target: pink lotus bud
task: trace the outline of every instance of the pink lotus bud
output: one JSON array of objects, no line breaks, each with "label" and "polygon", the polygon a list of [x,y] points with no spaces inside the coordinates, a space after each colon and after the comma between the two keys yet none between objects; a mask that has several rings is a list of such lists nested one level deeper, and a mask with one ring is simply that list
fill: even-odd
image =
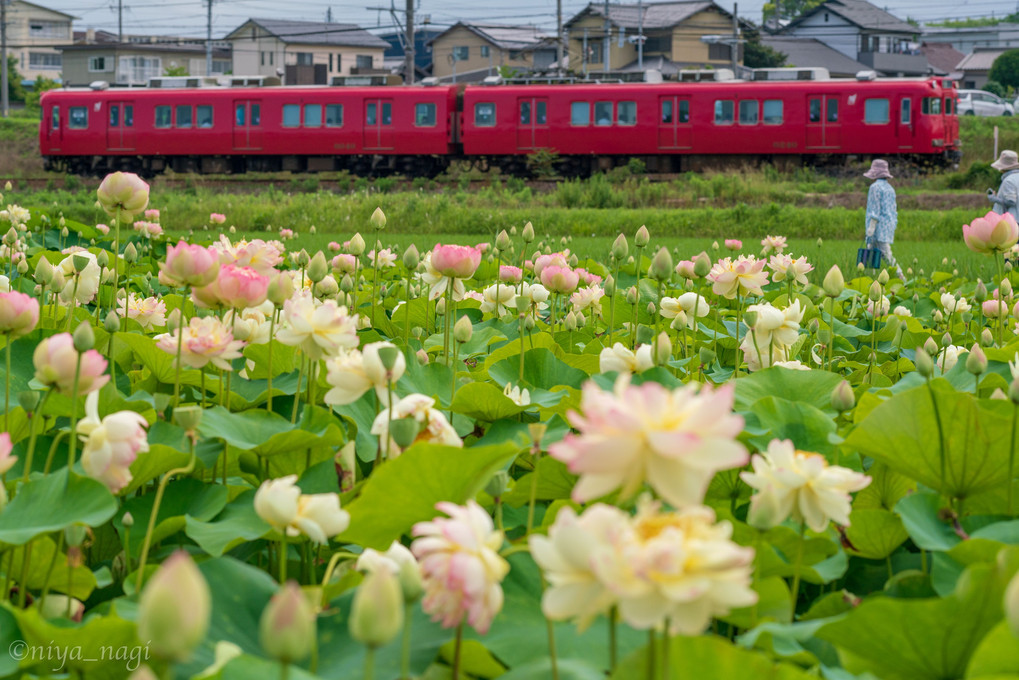
[{"label": "pink lotus bud", "polygon": [[1007,317],[1009,313],[1009,307],[1006,301],[995,298],[982,302],[982,310],[985,317],[996,319],[1001,319]]},{"label": "pink lotus bud", "polygon": [[6,432],[0,434],[0,475],[6,474],[13,466],[17,461],[19,457],[10,455],[13,449],[10,434]]},{"label": "pink lotus bud", "polygon": [[341,246],[337,241],[332,241],[328,244],[328,248],[330,251],[335,253],[341,251]]},{"label": "pink lotus bud", "polygon": [[110,228],[107,224],[96,224],[96,228],[101,234],[105,236],[109,234]]},{"label": "pink lotus bud", "polygon": [[501,265],[499,272],[499,278],[501,282],[513,284],[519,283],[522,279],[522,270],[518,267],[507,265]]},{"label": "pink lotus bud", "polygon": [[337,254],[332,260],[331,265],[335,272],[339,274],[352,274],[355,270],[357,261],[355,256],[350,254]]},{"label": "pink lotus bud", "polygon": [[741,250],[743,245],[741,240],[735,239],[727,239],[723,242],[726,248],[732,251],[736,251]]},{"label": "pink lotus bud", "polygon": [[197,287],[206,286],[215,280],[219,272],[220,264],[218,253],[212,249],[180,241],[177,245],[168,247],[165,262],[160,264],[159,281],[165,285],[173,287],[190,286]]},{"label": "pink lotus bud", "polygon": [[[68,333],[62,333],[43,340],[36,348],[33,357],[35,369],[35,378],[45,385],[56,387],[60,392],[68,396],[73,395],[74,378],[79,354],[74,348],[73,337]],[[110,378],[104,374],[108,362],[96,350],[89,350],[81,354],[81,364],[78,385],[78,396],[87,394],[102,387]]]},{"label": "pink lotus bud", "polygon": [[985,253],[1002,252],[1009,249],[1019,241],[1019,225],[1014,217],[1008,213],[1000,214],[990,211],[984,217],[975,219],[968,225],[963,226],[963,235],[966,245],[976,253]]},{"label": "pink lotus bud", "polygon": [[698,278],[695,269],[695,263],[691,260],[682,260],[676,265],[675,270],[682,278],[690,280]]},{"label": "pink lotus bud", "polygon": [[37,300],[27,295],[14,291],[4,293],[0,293],[0,334],[9,334],[14,338],[29,334],[38,324],[40,307]]},{"label": "pink lotus bud", "polygon": [[542,283],[549,291],[562,294],[570,294],[575,291],[579,284],[579,275],[574,271],[566,267],[555,265],[550,265],[542,269],[540,277]]},{"label": "pink lotus bud", "polygon": [[160,209],[148,209],[144,211],[144,216],[146,220],[154,221],[158,222],[160,218]]},{"label": "pink lotus bud", "polygon": [[432,252],[431,265],[442,275],[450,278],[465,279],[472,277],[480,264],[481,254],[477,249],[468,246],[446,245],[437,244]]},{"label": "pink lotus bud", "polygon": [[120,222],[131,223],[135,216],[141,213],[148,204],[149,196],[149,185],[134,173],[116,172],[106,176],[97,191],[97,198],[102,208],[109,216],[114,217],[119,213]]},{"label": "pink lotus bud", "polygon": [[226,220],[225,214],[214,213],[210,213],[209,220],[211,224],[224,224]]},{"label": "pink lotus bud", "polygon": [[195,648],[202,642],[208,629],[211,613],[211,598],[209,588],[203,576],[186,552],[178,551],[165,561],[146,584],[140,598],[137,619],[139,639],[145,640],[157,656],[170,661],[183,661],[188,659]]},{"label": "pink lotus bud", "polygon": [[301,661],[310,654],[316,635],[316,613],[296,582],[290,581],[273,596],[263,612],[260,623],[260,639],[263,650],[270,656],[284,663],[291,663]]},{"label": "pink lotus bud", "polygon": [[196,288],[193,292],[196,302],[213,307],[215,300],[227,307],[242,309],[256,307],[266,300],[270,279],[250,267],[239,267],[230,263],[221,267],[215,282],[200,289]]},{"label": "pink lotus bud", "polygon": [[382,568],[373,571],[368,574],[355,593],[351,608],[349,623],[351,636],[363,644],[375,648],[388,644],[400,631],[403,625],[404,605],[400,583],[396,575],[390,569]]}]

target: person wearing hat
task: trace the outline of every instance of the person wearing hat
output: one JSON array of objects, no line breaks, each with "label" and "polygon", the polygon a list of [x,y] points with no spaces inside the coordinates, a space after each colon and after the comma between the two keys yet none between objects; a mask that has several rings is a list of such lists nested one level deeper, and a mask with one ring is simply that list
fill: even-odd
[{"label": "person wearing hat", "polygon": [[874,180],[869,189],[866,210],[866,240],[879,250],[888,265],[895,266],[900,280],[905,278],[891,251],[891,246],[897,226],[897,207],[895,190],[887,180],[893,178],[889,170],[887,160],[875,159],[867,172],[862,174],[869,179]]},{"label": "person wearing hat", "polygon": [[990,166],[1002,172],[1002,180],[997,193],[988,188],[988,198],[993,204],[993,212],[1000,214],[1009,213],[1019,221],[1019,156],[1014,150],[1003,150],[997,160]]}]

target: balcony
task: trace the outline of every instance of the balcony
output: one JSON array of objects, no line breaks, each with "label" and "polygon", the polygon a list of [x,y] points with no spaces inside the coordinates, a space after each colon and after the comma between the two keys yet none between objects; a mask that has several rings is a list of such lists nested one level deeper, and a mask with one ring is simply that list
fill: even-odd
[{"label": "balcony", "polygon": [[856,60],[883,74],[892,76],[900,74],[907,76],[913,76],[926,75],[928,71],[928,63],[926,57],[921,54],[905,54],[882,52],[870,52],[860,51]]}]

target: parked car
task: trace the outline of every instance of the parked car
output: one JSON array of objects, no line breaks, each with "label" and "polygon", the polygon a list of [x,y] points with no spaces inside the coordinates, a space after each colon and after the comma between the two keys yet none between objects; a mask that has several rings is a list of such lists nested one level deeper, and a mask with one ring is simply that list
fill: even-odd
[{"label": "parked car", "polygon": [[978,90],[958,90],[957,115],[1002,116],[1014,116],[1014,109],[1012,104],[989,92]]}]

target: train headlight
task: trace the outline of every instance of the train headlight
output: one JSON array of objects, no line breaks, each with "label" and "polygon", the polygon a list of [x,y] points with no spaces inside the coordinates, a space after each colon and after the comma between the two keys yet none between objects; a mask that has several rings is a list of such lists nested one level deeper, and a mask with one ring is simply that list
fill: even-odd
[{"label": "train headlight", "polygon": [[932,146],[935,147],[943,147],[944,145],[944,140],[940,138],[934,138],[936,139],[932,139]]}]

